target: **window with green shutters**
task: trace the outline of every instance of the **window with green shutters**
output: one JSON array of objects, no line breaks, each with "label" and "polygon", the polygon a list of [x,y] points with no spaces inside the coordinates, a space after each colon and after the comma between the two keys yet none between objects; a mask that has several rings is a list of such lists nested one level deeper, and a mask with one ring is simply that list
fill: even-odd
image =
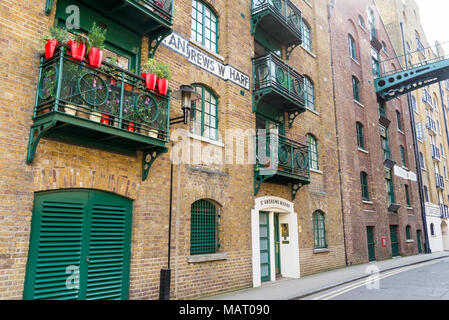
[{"label": "window with green shutters", "polygon": [[309,149],[309,164],[310,168],[315,170],[319,170],[319,165],[318,148],[318,144],[317,140],[313,135],[309,134],[307,136],[307,142]]},{"label": "window with green shutters", "polygon": [[128,299],[132,216],[132,201],[128,199],[112,194],[98,191],[71,190],[36,193],[31,226],[31,234],[23,298],[28,300],[33,299],[67,300]]},{"label": "window with green shutters", "polygon": [[204,200],[199,200],[191,205],[191,246],[190,251],[191,255],[216,253],[219,247],[218,236],[218,224],[219,216],[217,207],[211,202]]},{"label": "window with green shutters", "polygon": [[317,249],[327,248],[326,239],[325,218],[325,217],[324,213],[320,211],[317,211],[313,213],[313,221],[314,243],[314,248]]},{"label": "window with green shutters", "polygon": [[360,87],[359,80],[357,78],[353,76],[352,78],[353,94],[353,99],[358,102],[360,103],[361,102],[360,95]]},{"label": "window with green shutters", "polygon": [[201,95],[201,99],[192,102],[192,107],[193,119],[191,122],[191,129],[192,133],[193,133],[212,140],[218,140],[218,100],[214,93],[205,87],[200,85],[194,85],[195,91]]},{"label": "window with green shutters", "polygon": [[405,188],[406,202],[408,207],[411,207],[410,193],[409,186],[405,184],[404,186]]},{"label": "window with green shutters", "polygon": [[360,177],[361,181],[362,199],[365,201],[370,201],[369,189],[368,180],[368,176],[366,172],[361,172]]},{"label": "window with green shutters", "polygon": [[305,76],[304,79],[304,90],[305,106],[309,109],[315,111],[316,111],[315,100],[315,90],[314,85],[312,81],[309,77]]},{"label": "window with green shutters", "polygon": [[218,18],[214,13],[211,8],[201,1],[193,0],[192,3],[192,39],[205,47],[213,52],[218,53]]},{"label": "window with green shutters", "polygon": [[356,122],[356,126],[357,144],[359,149],[365,150],[365,144],[364,131],[364,127],[360,122]]}]

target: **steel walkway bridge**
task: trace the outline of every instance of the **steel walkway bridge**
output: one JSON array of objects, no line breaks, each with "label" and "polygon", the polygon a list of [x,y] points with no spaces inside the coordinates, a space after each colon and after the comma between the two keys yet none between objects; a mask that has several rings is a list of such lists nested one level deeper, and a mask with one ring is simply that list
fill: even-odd
[{"label": "steel walkway bridge", "polygon": [[[381,62],[380,71],[379,76],[374,78],[375,89],[379,102],[386,102],[399,96],[426,86],[449,79],[449,54],[444,56],[439,56],[439,48],[444,44],[438,44],[434,46],[426,48],[422,48],[414,52],[409,52],[405,55],[395,57]],[[420,63],[410,64],[412,55],[418,55]],[[393,70],[393,64],[397,66],[398,62],[404,65],[408,65],[408,67],[400,67]],[[438,57],[426,58],[432,55],[438,55]]]}]

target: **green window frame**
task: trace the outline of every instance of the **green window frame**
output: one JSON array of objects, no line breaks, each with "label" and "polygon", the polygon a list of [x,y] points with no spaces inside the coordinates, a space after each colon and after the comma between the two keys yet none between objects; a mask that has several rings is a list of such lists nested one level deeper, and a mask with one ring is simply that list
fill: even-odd
[{"label": "green window frame", "polygon": [[402,165],[403,167],[407,167],[406,154],[406,152],[404,146],[401,145],[400,148],[401,157]]},{"label": "green window frame", "polygon": [[219,19],[211,8],[202,1],[192,0],[192,39],[205,47],[215,53],[219,53],[218,47],[219,31]]},{"label": "green window frame", "polygon": [[372,48],[371,47],[372,59],[372,64],[373,74],[375,77],[379,77],[381,74],[380,64],[379,59],[379,53],[376,49]]},{"label": "green window frame", "polygon": [[191,228],[190,245],[191,243],[190,252],[191,255],[208,254],[216,253],[219,249],[218,232],[218,223],[220,216],[219,216],[217,207],[209,201],[205,200],[198,200],[191,205]]},{"label": "green window frame", "polygon": [[356,48],[356,44],[354,38],[353,39],[352,35],[348,34],[348,38],[349,50],[350,57],[357,61]]},{"label": "green window frame", "polygon": [[406,183],[404,186],[405,189],[406,203],[408,207],[411,207],[411,203],[410,192],[409,187]]},{"label": "green window frame", "polygon": [[393,182],[392,171],[391,169],[390,169],[385,169],[385,177],[386,185],[387,197],[389,201],[389,204],[395,204],[394,184]]},{"label": "green window frame", "polygon": [[352,76],[353,95],[353,99],[358,102],[360,103],[361,102],[360,95],[360,83],[358,79],[354,76]]},{"label": "green window frame", "polygon": [[312,53],[312,44],[311,29],[307,23],[306,23],[303,18],[301,22],[301,27],[303,39],[301,46],[308,51]]},{"label": "green window frame", "polygon": [[360,122],[356,122],[356,126],[357,144],[359,149],[365,150],[365,142],[364,131],[364,127]]},{"label": "green window frame", "polygon": [[402,121],[400,112],[396,110],[396,114],[397,122],[398,130],[402,132],[403,130]]},{"label": "green window frame", "polygon": [[307,76],[304,76],[304,90],[305,106],[309,109],[315,111],[316,111],[315,98],[315,89],[314,84],[311,79]]},{"label": "green window frame", "polygon": [[406,227],[406,240],[412,240],[411,233],[411,228],[408,224]]},{"label": "green window frame", "polygon": [[313,213],[313,224],[314,244],[314,248],[317,249],[322,249],[327,248],[326,238],[325,217],[324,213],[320,211],[317,211]]},{"label": "green window frame", "polygon": [[368,180],[368,176],[366,172],[361,172],[360,175],[361,182],[362,198],[365,201],[370,201],[369,189]]},{"label": "green window frame", "polygon": [[318,141],[313,135],[309,134],[307,136],[307,142],[309,149],[309,166],[310,168],[315,170],[319,170],[319,164],[318,145]]},{"label": "green window frame", "polygon": [[214,141],[218,140],[218,108],[219,102],[217,96],[210,90],[202,85],[194,84],[194,88],[197,93],[201,95],[201,99],[192,102],[192,111],[191,132]]}]

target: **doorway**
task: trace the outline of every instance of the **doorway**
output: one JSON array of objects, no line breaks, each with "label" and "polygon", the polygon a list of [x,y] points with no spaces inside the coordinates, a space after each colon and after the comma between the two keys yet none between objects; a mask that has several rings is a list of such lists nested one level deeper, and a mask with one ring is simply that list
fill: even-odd
[{"label": "doorway", "polygon": [[395,257],[400,255],[399,250],[398,230],[398,226],[396,225],[390,225],[390,233],[392,252],[392,256]]},{"label": "doorway", "polygon": [[375,232],[374,227],[370,226],[368,226],[367,229],[367,237],[368,249],[369,261],[376,261],[375,246]]}]

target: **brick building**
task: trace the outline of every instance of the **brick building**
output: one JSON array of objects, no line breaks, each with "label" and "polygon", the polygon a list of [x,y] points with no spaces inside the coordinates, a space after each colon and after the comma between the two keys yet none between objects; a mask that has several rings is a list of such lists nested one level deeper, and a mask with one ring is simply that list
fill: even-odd
[{"label": "brick building", "polygon": [[398,67],[400,62],[393,59],[385,69],[381,69],[380,61],[396,57],[396,53],[373,1],[346,0],[348,1],[332,1],[330,9],[330,27],[334,81],[334,90],[338,139],[339,160],[341,165],[341,185],[347,258],[349,264],[356,264],[399,255],[412,255],[422,251],[424,238],[416,174],[416,167],[408,104],[405,96],[400,96],[385,103],[379,103],[374,89],[374,77]]},{"label": "brick building", "polygon": [[[114,1],[7,1],[0,3],[1,30],[0,163],[0,299],[66,298],[91,299],[97,298],[158,299],[160,270],[167,268],[169,221],[171,215],[171,298],[190,298],[251,286],[283,277],[297,277],[346,265],[338,160],[339,156],[335,118],[327,4],[322,1],[269,2],[198,0],[156,1],[126,1],[124,6]],[[89,30],[94,22],[106,30],[105,62],[100,70],[72,60],[67,52],[60,50],[47,62],[39,39],[54,25],[65,27],[79,24],[79,32]],[[268,163],[237,162],[237,157],[251,158],[254,151],[249,142],[232,162],[224,159],[233,148],[232,137],[242,138],[242,132],[254,132],[265,128],[278,148],[268,154]],[[166,96],[145,89],[139,72],[149,56],[168,64],[172,71],[171,94]],[[412,219],[403,206],[397,216],[387,216],[385,192],[375,191],[373,198],[375,205],[358,203],[367,208],[378,207],[382,222],[378,235],[387,234],[388,222],[401,225],[401,253],[417,252],[416,246],[403,242],[404,215],[414,229],[419,229],[418,214]],[[181,103],[174,94],[181,85],[193,85],[200,98],[192,103],[191,123],[169,125],[169,118],[182,116]],[[373,166],[369,168],[382,186],[380,142],[376,140],[370,149]],[[378,123],[372,92],[362,86],[370,121]],[[368,35],[358,30],[365,40],[364,57],[369,56]],[[177,142],[183,139],[191,143],[178,154]],[[400,138],[392,137],[393,157],[399,159],[395,142]],[[170,155],[185,160],[174,164],[172,177]],[[344,190],[360,190],[352,186],[343,181]],[[346,232],[360,234],[355,225]],[[398,191],[399,202],[405,203],[404,196]],[[357,261],[366,259],[366,249],[360,256]],[[267,164],[278,164],[271,172]],[[402,108],[399,99],[393,107]],[[404,110],[404,127],[408,129]],[[403,190],[397,182],[395,190]]]},{"label": "brick building", "polygon": [[[433,253],[449,249],[449,236],[447,232],[448,206],[449,196],[447,188],[448,178],[448,143],[447,118],[447,80],[443,83],[437,83],[426,86],[409,94],[409,98],[413,107],[418,141],[418,150],[421,161],[420,168],[421,168],[423,195],[425,206],[426,219],[430,248]],[[419,8],[415,1],[408,0],[404,1],[379,1],[377,4],[396,52],[401,56],[401,64],[404,68],[406,64],[411,68],[432,62],[445,55],[441,47],[437,49],[433,44],[428,44],[420,18]]]}]

